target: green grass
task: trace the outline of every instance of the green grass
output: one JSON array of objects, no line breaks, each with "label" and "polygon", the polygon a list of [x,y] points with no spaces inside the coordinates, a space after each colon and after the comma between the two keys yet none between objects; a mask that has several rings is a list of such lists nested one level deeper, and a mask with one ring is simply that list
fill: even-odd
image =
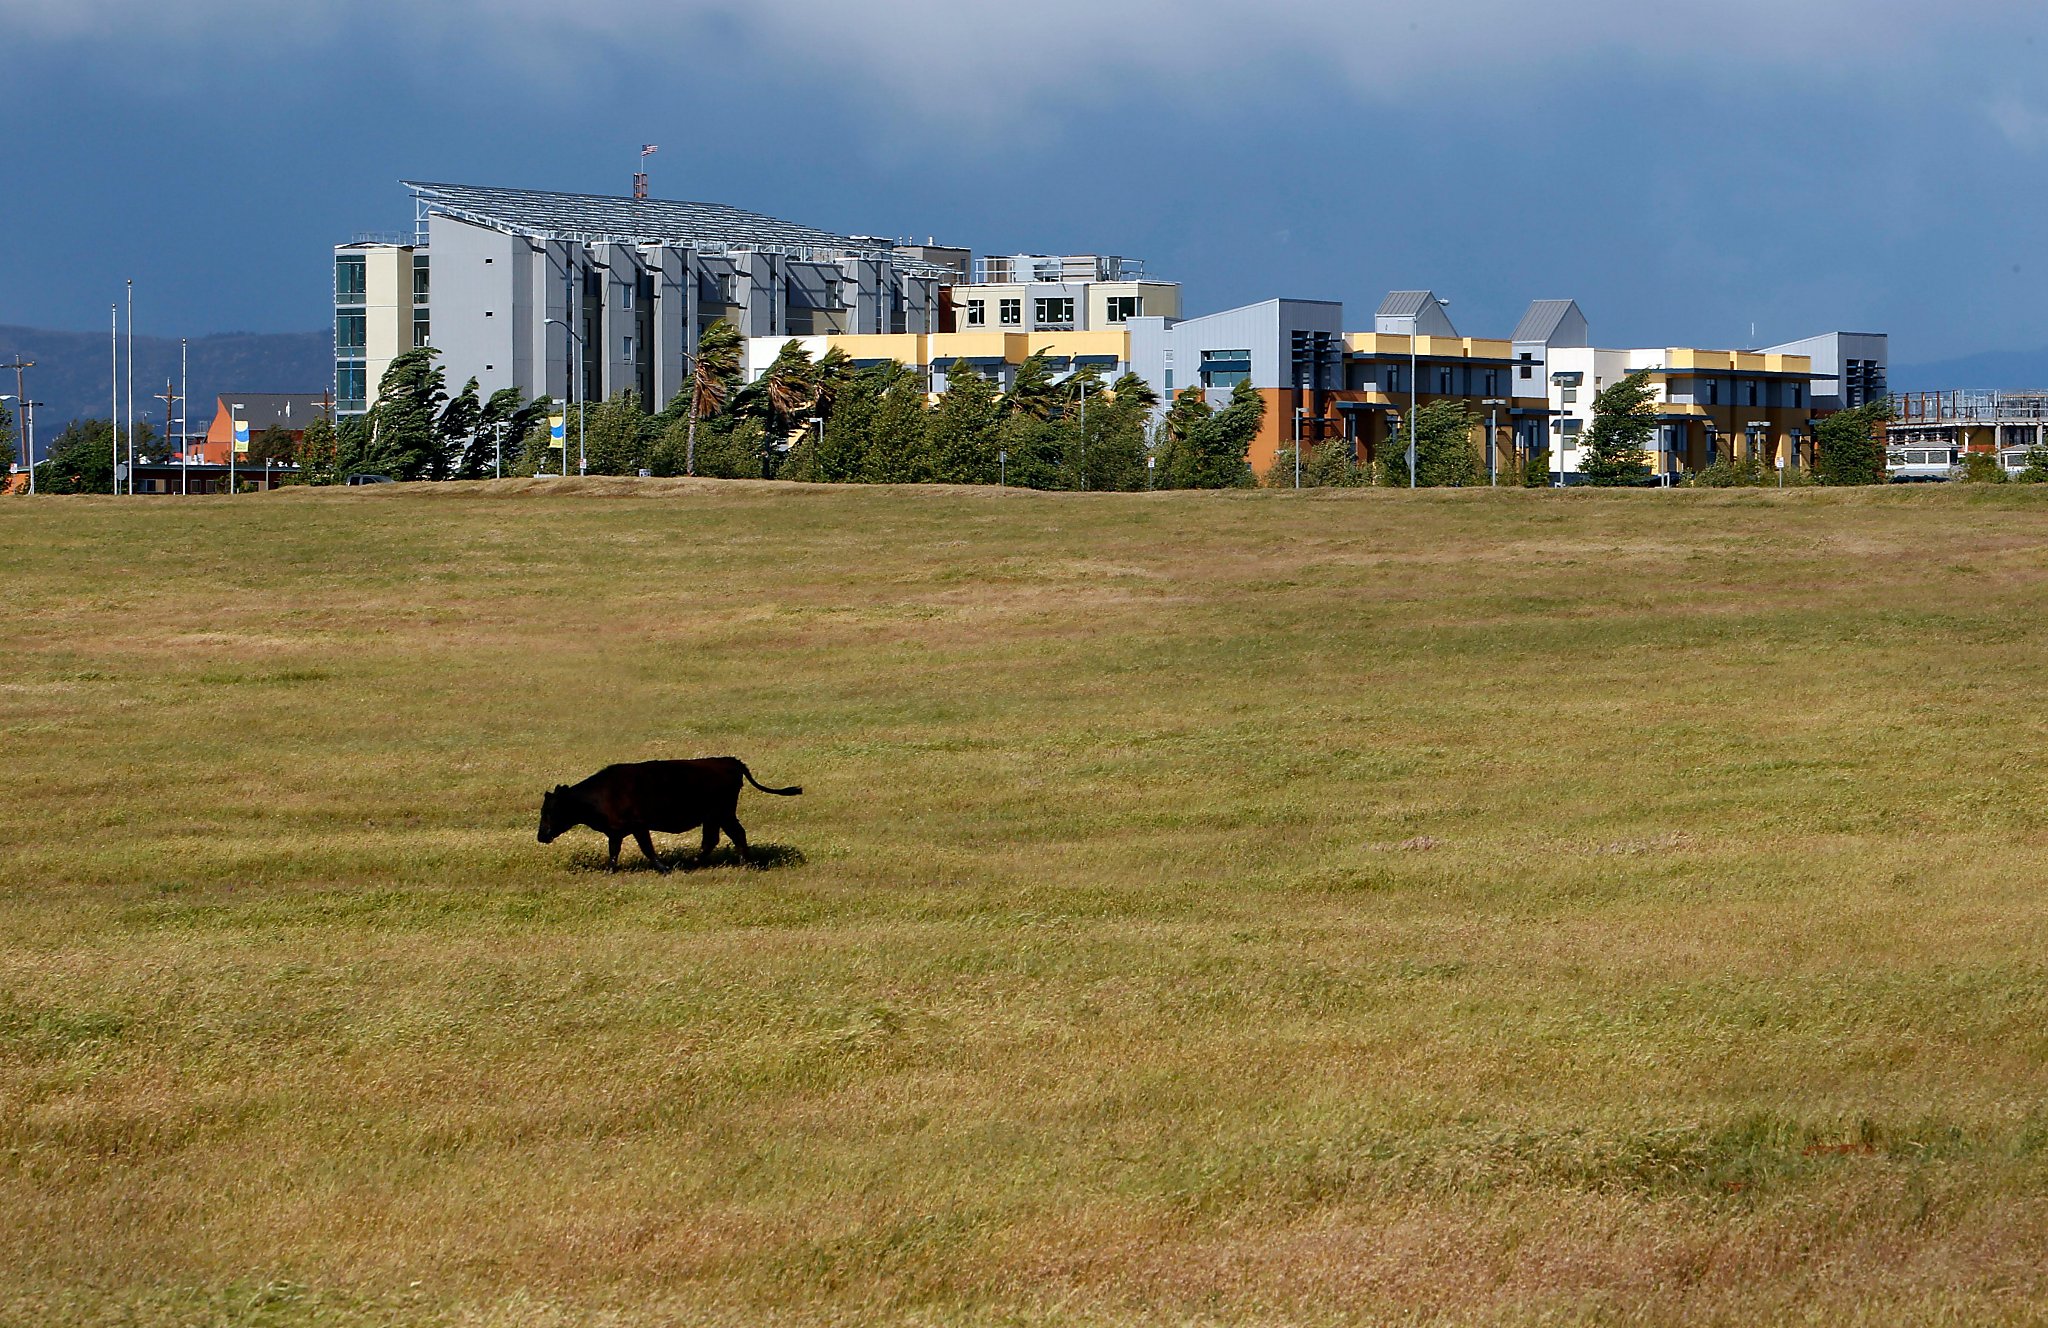
[{"label": "green grass", "polygon": [[[2048,497],[2032,491],[1075,495],[592,480],[174,501],[46,500],[0,504],[0,740],[10,792],[0,824],[0,1323],[316,1325],[678,1323],[2037,1322],[2048,1315],[2048,853],[2041,697],[2048,696]],[[540,791],[615,760],[731,752],[802,799],[745,794],[740,813],[771,866],[605,873],[595,835],[534,843]]]}]

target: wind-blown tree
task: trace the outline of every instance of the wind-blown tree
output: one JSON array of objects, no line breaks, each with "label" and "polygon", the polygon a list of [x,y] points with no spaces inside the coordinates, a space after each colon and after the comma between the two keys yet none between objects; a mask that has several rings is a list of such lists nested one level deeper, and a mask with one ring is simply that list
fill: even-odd
[{"label": "wind-blown tree", "polygon": [[829,418],[841,393],[850,385],[857,371],[850,357],[841,347],[831,345],[815,363],[811,377],[811,394],[810,411],[818,416]]},{"label": "wind-blown tree", "polygon": [[530,402],[508,426],[505,469],[507,475],[527,477],[558,473],[563,460],[552,444],[550,421],[558,408],[552,397],[544,395]]},{"label": "wind-blown tree", "polygon": [[786,439],[816,401],[816,365],[799,340],[789,339],[757,383],[759,391],[751,400],[771,439]]},{"label": "wind-blown tree", "polygon": [[455,476],[466,458],[474,449],[482,412],[478,381],[472,377],[466,381],[463,388],[445,403],[436,425],[438,445],[428,478],[440,481]]},{"label": "wind-blown tree", "polygon": [[868,483],[922,483],[930,481],[933,474],[926,389],[922,373],[906,368],[891,377],[878,396],[868,427],[868,437],[859,478]]},{"label": "wind-blown tree", "polygon": [[633,475],[646,464],[649,441],[647,435],[648,417],[642,407],[638,392],[625,388],[590,409],[584,421],[585,434],[583,442],[589,472],[607,475]]},{"label": "wind-blown tree", "polygon": [[339,438],[333,424],[324,414],[311,420],[293,447],[292,460],[297,469],[295,483],[307,485],[331,485],[341,482]]},{"label": "wind-blown tree", "polygon": [[1893,417],[1889,398],[1830,415],[1816,422],[1814,479],[1823,485],[1867,485],[1885,483],[1888,478],[1882,427]]},{"label": "wind-blown tree", "polygon": [[[1434,401],[1415,412],[1416,453],[1414,479],[1416,487],[1454,487],[1475,484],[1480,473],[1472,436],[1475,418],[1466,405],[1458,400]],[[1395,487],[1408,487],[1409,477],[1406,436],[1395,436],[1382,458],[1382,484]]]},{"label": "wind-blown tree", "polygon": [[246,453],[241,457],[241,463],[253,468],[292,464],[296,451],[296,444],[291,432],[281,425],[272,425],[254,436]]},{"label": "wind-blown tree", "polygon": [[1367,468],[1358,463],[1355,440],[1347,437],[1337,437],[1322,442],[1305,455],[1302,470],[1303,487],[1320,488],[1358,487],[1366,484],[1369,477]]},{"label": "wind-blown tree", "polygon": [[405,481],[428,478],[444,464],[439,426],[442,410],[448,401],[444,372],[434,361],[439,352],[430,346],[406,350],[394,359],[380,380],[376,404],[368,414],[370,442],[361,464]]},{"label": "wind-blown tree", "polygon": [[1205,391],[1198,387],[1188,387],[1179,392],[1157,427],[1155,440],[1156,484],[1164,489],[1194,487],[1191,481],[1197,469],[1195,457],[1198,435],[1207,429],[1214,412],[1207,400]]},{"label": "wind-blown tree", "polygon": [[932,478],[941,483],[992,484],[998,482],[998,431],[1002,421],[1000,396],[992,382],[963,359],[958,357],[947,367],[946,386],[929,418],[928,436]]},{"label": "wind-blown tree", "polygon": [[[1145,484],[1145,429],[1158,398],[1144,380],[1128,372],[1108,388],[1088,393],[1085,429],[1076,411],[1075,428],[1079,441],[1072,462],[1081,489],[1110,491],[1138,489]],[[1093,370],[1083,370],[1093,379]]]},{"label": "wind-blown tree", "polygon": [[1634,372],[1601,390],[1593,401],[1593,420],[1582,441],[1578,469],[1584,484],[1610,487],[1637,483],[1651,476],[1648,446],[1655,429],[1655,395],[1648,370]]},{"label": "wind-blown tree", "polygon": [[688,420],[685,442],[685,475],[695,475],[696,432],[700,421],[722,411],[730,399],[741,368],[741,346],[737,327],[720,318],[700,334],[689,391]]},{"label": "wind-blown tree", "polygon": [[1004,414],[1022,414],[1041,421],[1052,420],[1061,413],[1072,391],[1054,380],[1048,351],[1041,350],[1029,353],[1014,372],[1010,389],[1001,400]]},{"label": "wind-blown tree", "polygon": [[519,445],[534,417],[531,413],[539,403],[524,403],[518,388],[505,388],[497,391],[482,405],[470,443],[463,453],[456,471],[457,478],[472,479],[494,476],[515,469]]},{"label": "wind-blown tree", "polygon": [[[110,420],[96,419],[71,422],[54,440],[36,471],[36,484],[41,492],[55,494],[112,493],[114,489],[114,462],[111,454],[114,441],[114,431]],[[138,421],[138,449],[149,428],[148,421]]]}]

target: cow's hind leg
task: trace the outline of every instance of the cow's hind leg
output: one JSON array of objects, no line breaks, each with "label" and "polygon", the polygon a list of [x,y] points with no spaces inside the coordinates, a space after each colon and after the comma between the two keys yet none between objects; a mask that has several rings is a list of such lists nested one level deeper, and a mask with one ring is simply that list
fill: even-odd
[{"label": "cow's hind leg", "polygon": [[646,859],[659,871],[665,874],[670,870],[657,855],[649,832],[645,828],[634,831],[635,840]]},{"label": "cow's hind leg", "polygon": [[719,841],[720,835],[719,823],[714,819],[706,819],[702,831],[702,842],[697,865],[707,865]]},{"label": "cow's hind leg", "polygon": [[606,870],[616,872],[618,864],[618,858],[624,836],[613,834],[608,836],[609,842],[609,852]]},{"label": "cow's hind leg", "polygon": [[750,854],[744,831],[735,814],[727,817],[725,824],[725,831],[733,841],[744,864],[752,865],[753,860]]}]

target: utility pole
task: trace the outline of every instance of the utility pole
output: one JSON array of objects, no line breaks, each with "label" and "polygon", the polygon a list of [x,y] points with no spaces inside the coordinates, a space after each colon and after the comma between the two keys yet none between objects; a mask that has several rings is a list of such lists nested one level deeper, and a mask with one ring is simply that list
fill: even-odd
[{"label": "utility pole", "polygon": [[35,366],[33,359],[25,361],[17,354],[12,365],[0,367],[11,367],[17,375],[16,405],[22,417],[17,419],[20,430],[25,464],[28,468],[30,492],[35,493],[33,443],[27,430],[27,402],[24,379],[25,370]]},{"label": "utility pole", "polygon": [[185,338],[180,339],[180,371],[178,387],[180,406],[179,417],[179,452],[181,464],[181,495],[189,494],[189,455],[186,436],[189,425],[187,414],[190,405],[184,400],[187,387],[187,342]]}]

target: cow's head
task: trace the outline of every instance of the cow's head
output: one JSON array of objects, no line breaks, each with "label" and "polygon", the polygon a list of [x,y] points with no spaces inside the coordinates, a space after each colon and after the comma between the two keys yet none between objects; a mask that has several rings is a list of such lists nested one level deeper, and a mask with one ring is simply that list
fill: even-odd
[{"label": "cow's head", "polygon": [[552,790],[544,794],[537,836],[538,842],[545,844],[550,843],[575,823],[568,799],[568,785],[558,785]]}]

